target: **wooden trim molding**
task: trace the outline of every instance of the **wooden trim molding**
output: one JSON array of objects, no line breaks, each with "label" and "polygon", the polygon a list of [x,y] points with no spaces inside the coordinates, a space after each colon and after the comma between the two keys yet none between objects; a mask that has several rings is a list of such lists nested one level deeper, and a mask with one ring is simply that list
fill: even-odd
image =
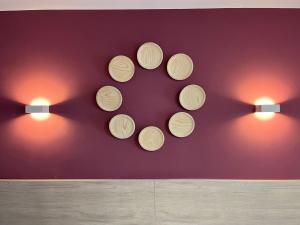
[{"label": "wooden trim molding", "polygon": [[100,0],[45,0],[41,1],[33,0],[0,0],[0,10],[3,11],[28,10],[97,10],[120,9],[184,9],[207,8],[300,8],[300,0],[227,0]]},{"label": "wooden trim molding", "polygon": [[54,224],[75,225],[91,224],[104,225],[193,225],[203,224],[218,225],[224,224],[235,225],[271,224],[276,225],[299,225],[300,217],[300,180],[266,181],[240,180],[30,180],[0,180],[0,224],[19,225],[38,225],[43,224],[50,225]]}]

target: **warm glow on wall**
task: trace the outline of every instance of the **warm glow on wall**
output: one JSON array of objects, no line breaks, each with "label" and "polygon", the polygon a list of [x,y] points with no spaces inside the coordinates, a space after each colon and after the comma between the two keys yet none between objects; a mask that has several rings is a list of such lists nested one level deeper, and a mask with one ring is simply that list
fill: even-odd
[{"label": "warm glow on wall", "polygon": [[231,79],[226,82],[225,87],[229,96],[242,102],[249,104],[256,104],[257,100],[263,97],[269,97],[272,99],[265,99],[261,101],[267,100],[267,102],[271,101],[276,103],[280,102],[281,103],[293,98],[297,95],[296,91],[298,90],[294,88],[294,83],[291,79],[287,79],[291,76],[288,71],[282,71],[279,69],[268,69],[270,70],[263,69],[251,70],[245,67],[245,69],[235,72]]},{"label": "warm glow on wall", "polygon": [[[51,111],[51,107],[68,100],[74,97],[76,88],[75,84],[75,80],[71,78],[75,72],[72,69],[60,64],[54,63],[47,60],[47,62],[41,62],[41,60],[35,59],[36,60],[23,62],[22,64],[7,70],[3,82],[5,97],[22,105],[25,106],[24,115],[19,116],[8,123],[9,131],[14,139],[15,138],[22,143],[33,145],[46,145],[50,143],[54,144],[55,141],[62,139],[66,140],[71,136],[70,133],[72,125],[68,119],[58,115]],[[50,106],[50,111],[43,110],[49,108],[45,106]]]},{"label": "warm glow on wall", "polygon": [[[294,139],[297,134],[297,128],[298,126],[295,120],[280,113],[275,116],[275,118],[267,121],[268,122],[263,122],[255,117],[251,114],[246,115],[235,119],[226,125],[230,126],[225,128],[227,131],[235,145],[238,145],[240,149],[248,149],[253,153],[259,151],[264,151],[264,149],[273,149],[273,146],[282,146],[281,150],[284,151],[286,150],[285,146],[288,142],[288,140]],[[232,129],[229,133],[227,129]]]},{"label": "warm glow on wall", "polygon": [[[271,119],[275,116],[275,112],[255,112],[254,115],[257,119],[263,120],[267,120]],[[274,100],[268,97],[263,97],[256,99],[254,103],[254,105],[273,105],[275,104]]]},{"label": "warm glow on wall", "polygon": [[[272,150],[274,156],[274,149],[286,151],[286,146],[289,141],[294,139],[297,134],[297,122],[292,118],[287,115],[288,109],[283,113],[279,113],[281,105],[286,108],[285,103],[295,98],[298,94],[298,90],[296,87],[296,82],[293,78],[293,72],[288,69],[269,64],[263,65],[260,63],[259,65],[251,64],[243,66],[239,66],[235,69],[231,70],[224,81],[225,85],[221,83],[223,88],[218,87],[221,94],[245,104],[253,106],[253,112],[249,106],[249,113],[235,118],[224,125],[224,129],[222,135],[226,132],[233,145],[238,146],[238,151],[244,150],[256,154],[258,151],[269,156],[268,150]],[[278,148],[279,145],[283,147]]]},{"label": "warm glow on wall", "polygon": [[37,120],[31,119],[31,115],[25,114],[15,119],[8,124],[8,127],[11,137],[16,139],[21,143],[28,144],[29,146],[36,145],[47,145],[51,143],[52,145],[56,145],[60,143],[59,139],[60,140],[65,140],[61,143],[65,143],[71,137],[73,129],[72,128],[72,124],[69,120],[65,118],[55,114],[51,114],[49,118],[40,122],[35,121]]},{"label": "warm glow on wall", "polygon": [[[29,105],[32,106],[48,106],[49,108],[50,104],[50,101],[45,98],[36,98],[32,100]],[[30,117],[35,120],[42,121],[47,119],[52,115],[48,112],[45,112],[41,113],[30,113]]]},{"label": "warm glow on wall", "polygon": [[42,97],[49,101],[53,105],[60,103],[69,99],[73,96],[75,88],[71,79],[68,79],[71,73],[61,69],[53,69],[57,67],[50,68],[49,67],[40,67],[36,65],[32,65],[31,67],[22,67],[15,71],[11,71],[10,73],[7,73],[7,79],[5,82],[6,93],[8,98],[18,102],[22,104],[28,105],[37,98]]}]

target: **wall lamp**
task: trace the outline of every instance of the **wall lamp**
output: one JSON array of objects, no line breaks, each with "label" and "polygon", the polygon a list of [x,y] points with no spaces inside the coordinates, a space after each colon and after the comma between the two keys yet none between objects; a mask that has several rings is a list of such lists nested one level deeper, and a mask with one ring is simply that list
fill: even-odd
[{"label": "wall lamp", "polygon": [[44,120],[49,118],[50,116],[50,103],[47,99],[41,98],[37,98],[33,100],[32,100],[30,104],[25,106],[25,113],[30,114],[31,118],[35,119],[36,120]]},{"label": "wall lamp", "polygon": [[276,113],[280,112],[280,104],[266,104],[262,105],[256,105],[255,108],[255,112],[270,113]]},{"label": "wall lamp", "polygon": [[281,111],[280,104],[276,104],[273,99],[267,97],[263,97],[258,99],[255,101],[255,117],[261,120],[268,120],[274,117],[275,115],[275,113],[277,113]]},{"label": "wall lamp", "polygon": [[34,113],[47,113],[51,112],[49,110],[49,106],[45,105],[26,105],[25,109],[25,113],[31,114]]}]

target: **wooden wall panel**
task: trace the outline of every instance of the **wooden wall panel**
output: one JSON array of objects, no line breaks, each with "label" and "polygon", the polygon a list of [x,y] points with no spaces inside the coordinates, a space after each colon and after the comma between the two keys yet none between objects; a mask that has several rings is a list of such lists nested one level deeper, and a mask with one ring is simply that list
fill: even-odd
[{"label": "wooden wall panel", "polygon": [[152,225],[154,221],[154,193],[153,182],[149,181],[119,181],[48,181],[42,182],[38,181],[28,182],[6,182],[4,181],[0,182],[0,224],[3,225],[95,225],[130,225],[134,224],[147,225]]},{"label": "wooden wall panel", "polygon": [[19,181],[1,180],[0,185],[0,225],[88,225],[173,225],[250,225],[254,224],[265,225],[300,225],[300,180],[282,181],[256,181],[216,180],[69,180]]},{"label": "wooden wall panel", "polygon": [[221,181],[217,180],[213,181],[172,181],[161,181],[156,183],[156,215],[160,225],[234,225],[252,225],[256,224],[263,225],[300,225],[300,181],[229,181],[231,180]]}]

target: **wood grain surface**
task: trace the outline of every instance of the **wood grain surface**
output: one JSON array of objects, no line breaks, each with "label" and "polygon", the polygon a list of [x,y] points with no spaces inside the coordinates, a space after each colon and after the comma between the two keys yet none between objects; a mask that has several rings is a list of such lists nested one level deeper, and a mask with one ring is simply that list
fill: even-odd
[{"label": "wood grain surface", "polygon": [[191,58],[187,55],[183,53],[179,53],[174,55],[169,59],[167,66],[167,71],[171,78],[175,79],[176,80],[184,80],[186,79],[192,74],[193,70],[193,62]]},{"label": "wood grain surface", "polygon": [[37,181],[29,182],[0,182],[0,224],[3,225],[123,225],[133,225],[131,224],[152,225],[154,222],[154,197],[153,181],[125,181],[51,181],[41,182]]},{"label": "wood grain surface", "polygon": [[157,68],[162,62],[163,58],[163,52],[159,45],[155,43],[151,42],[147,42],[145,43],[139,47],[137,54],[137,59],[140,65],[141,66],[146,69],[150,69],[149,70]]},{"label": "wood grain surface", "polygon": [[144,150],[151,151],[156,151],[160,149],[163,145],[165,140],[162,130],[157,127],[153,126],[150,126],[146,127],[139,133],[138,140],[141,146]]},{"label": "wood grain surface", "polygon": [[64,180],[22,181],[0,180],[0,225],[7,225],[110,225],[246,225],[299,225],[300,217],[300,180],[272,181],[240,180]]},{"label": "wood grain surface", "polygon": [[130,80],[133,76],[135,71],[134,63],[132,61],[129,57],[122,55],[118,55],[120,56],[116,56],[112,59],[111,60],[108,67],[109,73],[113,79],[119,82],[126,82]]},{"label": "wood grain surface", "polygon": [[115,87],[111,86],[103,86],[105,87],[101,87],[97,92],[96,97],[96,101],[99,107],[104,110],[107,111],[114,111],[118,109],[121,106],[122,102],[122,95],[120,91]]},{"label": "wood grain surface", "polygon": [[112,135],[117,138],[121,139],[125,139],[131,137],[133,134],[135,130],[135,123],[133,119],[129,116],[124,114],[118,114],[111,119],[109,123],[109,129]]},{"label": "wood grain surface", "polygon": [[179,101],[181,105],[184,109],[191,110],[196,110],[200,108],[204,105],[206,99],[206,95],[204,89],[198,85],[192,84],[184,87],[181,91],[179,97]]},{"label": "wood grain surface", "polygon": [[186,137],[190,135],[193,131],[195,126],[195,123],[193,117],[189,114],[185,112],[180,112],[173,114],[168,123],[169,129],[172,134],[177,137]]}]

